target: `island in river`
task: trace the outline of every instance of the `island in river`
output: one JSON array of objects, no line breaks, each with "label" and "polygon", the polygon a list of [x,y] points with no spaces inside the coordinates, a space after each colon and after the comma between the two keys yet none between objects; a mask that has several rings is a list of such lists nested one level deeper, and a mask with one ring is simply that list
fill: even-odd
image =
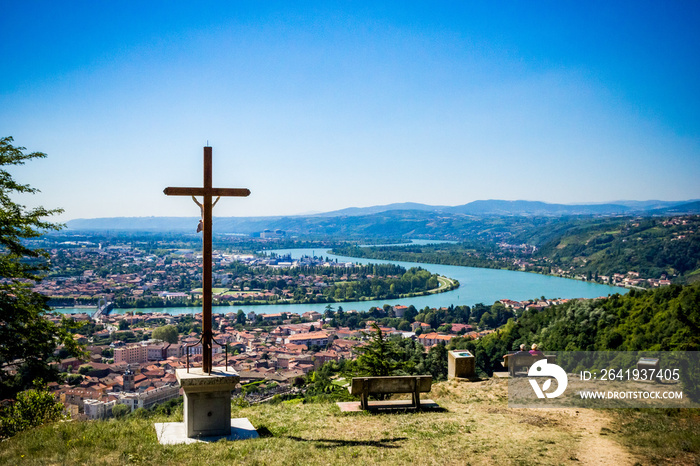
[{"label": "island in river", "polygon": [[[214,305],[244,305],[330,303],[356,301],[389,300],[414,297],[454,290],[460,285],[455,279],[429,272],[421,267],[406,267],[388,263],[359,265],[349,261],[341,261],[309,256],[292,259],[291,256],[277,255],[263,257],[247,254],[216,252],[213,259]],[[52,271],[45,280],[35,285],[35,290],[50,298],[49,304],[54,307],[71,307],[83,305],[95,305],[100,297],[104,297],[118,308],[160,308],[164,307],[201,306],[201,257],[192,250],[161,248],[155,250],[124,245],[107,247],[103,245],[82,244],[78,247],[70,242],[51,249]]]}]

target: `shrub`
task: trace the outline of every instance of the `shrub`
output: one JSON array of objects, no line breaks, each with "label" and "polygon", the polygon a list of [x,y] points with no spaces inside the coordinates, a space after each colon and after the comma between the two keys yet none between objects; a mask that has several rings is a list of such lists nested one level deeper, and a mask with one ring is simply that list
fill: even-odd
[{"label": "shrub", "polygon": [[250,406],[250,403],[242,396],[238,397],[236,397],[232,399],[232,407],[235,408],[246,408]]},{"label": "shrub", "polygon": [[113,407],[112,412],[113,417],[117,418],[118,419],[122,418],[129,414],[131,412],[131,408],[128,406],[124,404],[118,404]]},{"label": "shrub", "polygon": [[63,405],[55,399],[53,395],[46,390],[45,386],[37,383],[35,388],[18,393],[16,401],[10,405],[0,409],[0,438],[7,438],[27,429],[58,420],[63,418]]},{"label": "shrub", "polygon": [[131,418],[140,419],[148,419],[152,413],[148,413],[150,412],[144,408],[141,407],[136,409],[130,414]]}]

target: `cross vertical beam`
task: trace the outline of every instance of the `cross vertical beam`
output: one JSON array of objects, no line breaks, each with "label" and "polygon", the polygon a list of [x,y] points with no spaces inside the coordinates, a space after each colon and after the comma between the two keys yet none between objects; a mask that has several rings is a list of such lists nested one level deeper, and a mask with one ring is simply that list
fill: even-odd
[{"label": "cross vertical beam", "polygon": [[212,264],[213,248],[212,244],[213,240],[212,229],[212,197],[211,193],[212,185],[212,147],[204,147],[203,156],[203,185],[204,189],[202,206],[203,224],[203,286],[202,293],[203,313],[202,330],[203,372],[211,373],[212,366],[212,351],[213,347],[212,342],[213,338],[212,327]]},{"label": "cross vertical beam", "polygon": [[212,261],[213,249],[212,244],[213,240],[212,227],[212,196],[241,197],[247,197],[251,192],[246,188],[214,188],[212,181],[212,148],[207,146],[203,152],[203,188],[169,187],[164,189],[164,194],[179,196],[203,196],[201,210],[203,229],[203,250],[202,259],[203,263],[202,310],[202,332],[203,372],[211,374],[212,366],[212,349],[213,343],[212,320]]}]

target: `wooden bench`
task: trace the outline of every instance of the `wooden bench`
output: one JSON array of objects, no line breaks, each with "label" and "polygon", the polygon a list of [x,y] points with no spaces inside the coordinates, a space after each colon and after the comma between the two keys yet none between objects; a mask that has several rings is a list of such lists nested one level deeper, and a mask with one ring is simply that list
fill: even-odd
[{"label": "wooden bench", "polygon": [[504,355],[504,366],[508,368],[511,377],[515,377],[518,368],[527,367],[529,371],[530,366],[541,359],[546,358],[549,363],[554,363],[556,359],[556,355],[532,355],[527,352],[522,353],[517,353]]},{"label": "wooden bench", "polygon": [[354,377],[348,389],[350,393],[361,397],[360,405],[363,410],[369,409],[369,402],[368,398],[370,394],[412,393],[412,399],[411,408],[419,408],[421,403],[420,400],[420,393],[426,393],[431,391],[432,375],[419,375],[415,376],[388,376],[366,377]]}]

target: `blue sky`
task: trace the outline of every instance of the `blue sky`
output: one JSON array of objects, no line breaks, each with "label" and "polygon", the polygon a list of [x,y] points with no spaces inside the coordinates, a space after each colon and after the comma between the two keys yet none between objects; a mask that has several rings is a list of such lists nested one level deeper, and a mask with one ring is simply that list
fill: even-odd
[{"label": "blue sky", "polygon": [[481,199],[520,199],[567,203],[602,202],[624,199],[686,200],[700,197],[700,2],[295,2],[53,2],[0,0],[0,136],[13,136],[16,144],[49,156],[12,170],[15,178],[39,188],[42,194],[18,200],[29,206],[62,207],[66,211],[59,219],[122,216],[197,216],[198,208],[189,200],[162,195],[164,187],[201,185],[202,147],[209,142],[214,152],[214,185],[251,188],[250,198],[221,200],[214,211],[217,216],[285,215],[410,201],[439,205],[458,205]]}]

